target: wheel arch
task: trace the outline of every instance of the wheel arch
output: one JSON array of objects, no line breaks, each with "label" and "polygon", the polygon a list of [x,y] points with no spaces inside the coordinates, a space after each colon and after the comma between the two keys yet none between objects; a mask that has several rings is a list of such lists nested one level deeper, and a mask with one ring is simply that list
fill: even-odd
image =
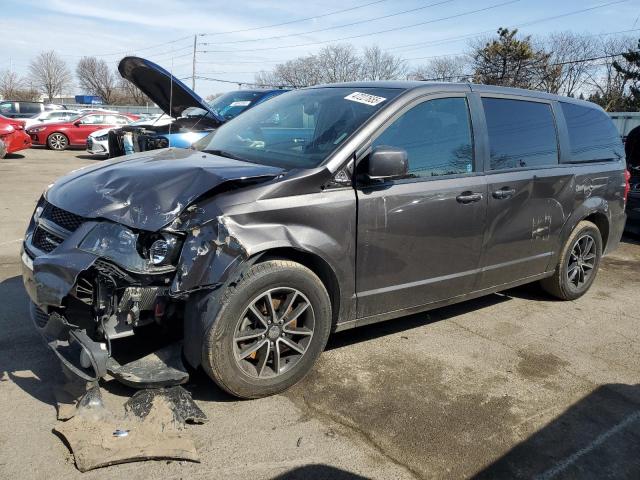
[{"label": "wheel arch", "polygon": [[260,252],[256,263],[274,259],[281,259],[294,261],[308,268],[319,277],[326,289],[330,298],[332,310],[332,327],[335,327],[340,317],[341,297],[341,289],[337,274],[328,262],[321,256],[316,253],[291,247],[277,247]]},{"label": "wheel arch", "polygon": [[603,252],[606,250],[609,236],[609,219],[605,214],[600,211],[596,211],[581,219],[584,220],[589,221],[595,224],[599,230],[602,238],[602,248]]}]

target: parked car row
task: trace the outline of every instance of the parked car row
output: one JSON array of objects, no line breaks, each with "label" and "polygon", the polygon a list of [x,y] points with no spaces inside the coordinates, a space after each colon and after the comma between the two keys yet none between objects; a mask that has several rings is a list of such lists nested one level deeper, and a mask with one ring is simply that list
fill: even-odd
[{"label": "parked car row", "polygon": [[0,115],[1,115],[7,118],[19,118],[23,119],[30,118],[43,112],[59,110],[64,110],[67,108],[62,105],[53,104],[40,102],[22,101],[5,100],[0,102]]},{"label": "parked car row", "polygon": [[[162,67],[148,60],[137,57],[126,57],[120,61],[118,69],[121,75],[145,93],[166,115],[171,120],[164,122],[152,122],[126,126],[109,131],[108,156],[115,157],[129,153],[169,147],[187,148],[209,133],[246,110],[285,92],[287,90],[245,90],[228,93],[219,97],[210,104],[206,102],[192,90]],[[93,138],[88,148],[93,148]]]},{"label": "parked car row", "polygon": [[96,112],[81,114],[66,121],[50,123],[46,123],[28,128],[27,132],[31,138],[34,145],[39,145],[46,146],[53,150],[64,150],[70,146],[81,147],[85,146],[88,135],[98,130],[125,125],[139,118],[135,115],[131,115]]},{"label": "parked car row", "polygon": [[15,118],[25,117],[23,126],[31,140],[29,145],[45,146],[53,150],[64,150],[70,147],[85,147],[90,154],[108,157],[115,157],[131,153],[169,147],[187,148],[223,124],[245,111],[286,91],[282,89],[241,90],[222,95],[209,104],[169,72],[153,62],[139,57],[125,57],[120,63],[118,68],[121,75],[136,86],[161,108],[164,114],[144,117],[105,109],[93,108],[70,110],[63,106],[36,102],[5,101],[0,104],[0,111]]}]

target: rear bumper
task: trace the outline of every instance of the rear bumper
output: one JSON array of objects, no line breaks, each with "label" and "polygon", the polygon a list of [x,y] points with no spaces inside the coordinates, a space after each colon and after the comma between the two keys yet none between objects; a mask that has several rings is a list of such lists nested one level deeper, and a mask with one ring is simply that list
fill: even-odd
[{"label": "rear bumper", "polygon": [[4,143],[6,148],[6,153],[12,153],[32,147],[32,141],[29,135],[27,135],[23,130],[18,130],[1,138]]},{"label": "rear bumper", "polygon": [[611,217],[610,220],[609,233],[606,246],[604,253],[605,255],[611,252],[617,248],[621,240],[624,231],[627,218],[626,212],[622,212],[617,215]]}]

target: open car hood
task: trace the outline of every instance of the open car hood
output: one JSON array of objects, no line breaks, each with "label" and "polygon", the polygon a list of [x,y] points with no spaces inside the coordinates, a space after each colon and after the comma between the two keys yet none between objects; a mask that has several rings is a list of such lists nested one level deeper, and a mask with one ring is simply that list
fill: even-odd
[{"label": "open car hood", "polygon": [[85,218],[110,220],[131,227],[155,232],[176,219],[185,208],[199,197],[215,189],[226,182],[253,179],[270,180],[284,171],[280,168],[241,161],[185,149],[164,149],[122,157],[74,171],[56,181],[46,193],[47,200],[58,207]]},{"label": "open car hood", "polygon": [[180,117],[186,108],[195,107],[200,108],[208,112],[208,116],[221,124],[225,122],[204,100],[177,78],[160,66],[146,59],[131,56],[123,58],[118,65],[118,70],[123,78],[127,79],[144,93],[167,114],[175,118]]}]

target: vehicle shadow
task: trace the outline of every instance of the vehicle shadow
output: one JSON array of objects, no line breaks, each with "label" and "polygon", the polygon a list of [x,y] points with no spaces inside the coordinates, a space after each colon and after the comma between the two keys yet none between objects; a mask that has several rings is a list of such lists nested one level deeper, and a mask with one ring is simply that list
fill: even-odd
[{"label": "vehicle shadow", "polygon": [[342,469],[323,464],[311,464],[295,468],[282,474],[276,476],[271,480],[367,480],[367,477],[352,473]]},{"label": "vehicle shadow", "polygon": [[631,232],[625,232],[621,240],[622,242],[631,244],[636,245],[640,245],[640,235],[635,234]]},{"label": "vehicle shadow", "polygon": [[568,408],[564,413],[517,445],[471,478],[484,479],[596,479],[609,478],[632,479],[640,478],[640,404],[640,385],[609,384],[598,387],[591,393]]},{"label": "vehicle shadow", "polygon": [[24,159],[25,157],[24,155],[17,153],[7,153],[4,159],[8,160],[19,159]]},{"label": "vehicle shadow", "polygon": [[98,155],[86,154],[78,154],[74,156],[79,159],[85,160],[98,161],[102,161],[107,159],[107,157]]},{"label": "vehicle shadow", "polygon": [[23,286],[21,276],[15,276],[0,282],[0,329],[3,333],[0,339],[0,364],[2,368],[2,380],[10,381],[37,400],[54,406],[55,402],[51,388],[57,382],[63,382],[62,370],[53,353],[49,350],[31,322],[28,310],[28,298]]},{"label": "vehicle shadow", "polygon": [[331,350],[346,347],[353,344],[399,333],[458,316],[502,303],[511,299],[507,294],[493,294],[487,296],[417,314],[410,315],[374,324],[364,326],[332,334],[325,350]]}]

